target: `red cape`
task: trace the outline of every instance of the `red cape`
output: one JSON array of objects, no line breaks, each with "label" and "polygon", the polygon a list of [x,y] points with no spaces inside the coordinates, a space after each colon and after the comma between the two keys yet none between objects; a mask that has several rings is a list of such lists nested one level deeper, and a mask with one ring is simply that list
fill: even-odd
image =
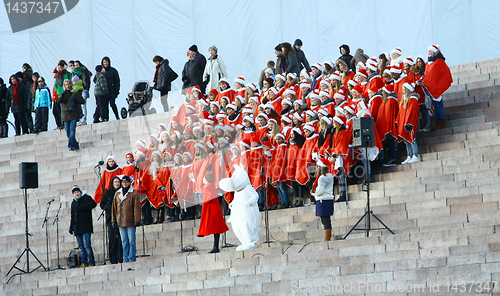
[{"label": "red cape", "polygon": [[103,192],[102,187],[104,187],[104,191],[105,191],[110,188],[110,184],[111,180],[114,176],[122,175],[122,169],[119,167],[112,171],[108,171],[106,168],[102,174],[101,179],[95,191],[94,195],[94,199],[96,203],[100,203],[102,198]]},{"label": "red cape", "polygon": [[440,58],[432,63],[427,63],[426,66],[424,76],[422,83],[424,85],[434,98],[438,98],[452,85],[453,79],[449,68],[446,63],[443,59]]},{"label": "red cape", "polygon": [[229,229],[224,219],[219,201],[217,197],[216,189],[214,183],[204,185],[200,190],[203,195],[203,200],[201,218],[200,224],[199,231],[197,235],[199,237],[207,236],[213,234],[219,234],[224,233],[229,230]]}]

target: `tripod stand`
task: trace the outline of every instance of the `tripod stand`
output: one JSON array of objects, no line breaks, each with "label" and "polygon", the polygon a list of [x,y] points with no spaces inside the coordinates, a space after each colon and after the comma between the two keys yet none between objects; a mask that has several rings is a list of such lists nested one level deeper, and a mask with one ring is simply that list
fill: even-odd
[{"label": "tripod stand", "polygon": [[61,267],[60,262],[60,251],[59,232],[59,215],[62,204],[60,202],[59,208],[57,212],[56,216],[54,220],[53,225],[56,224],[56,232],[57,238],[56,242],[57,254],[57,267],[54,269],[59,269],[63,270],[65,269]]},{"label": "tripod stand", "polygon": [[47,264],[46,271],[50,271],[50,267],[49,250],[49,239],[48,220],[48,214],[51,203],[55,200],[53,199],[47,203],[46,213],[44,219],[42,226],[43,229],[45,226],[46,242],[46,254]]},{"label": "tripod stand", "polygon": [[[26,247],[10,269],[6,275],[7,277],[13,269],[17,269],[20,273],[12,275],[7,282],[7,283],[16,275],[33,273],[36,270],[41,267],[44,269],[46,269],[42,262],[38,258],[29,247],[29,236],[33,235],[29,233],[28,222],[28,217],[27,198],[28,200],[27,193],[27,188],[24,188],[24,194],[25,216],[25,220],[26,226],[25,231]],[[30,270],[29,257],[30,253],[40,265],[34,269]],[[26,265],[27,263],[26,271],[16,266],[20,261],[26,253]]]},{"label": "tripod stand", "polygon": [[[362,187],[362,191],[367,192],[367,209],[364,214],[351,229],[344,237],[345,240],[350,234],[353,230],[360,231],[365,231],[368,238],[371,230],[381,230],[386,229],[393,234],[395,233],[389,228],[371,211],[370,204],[370,186],[371,166],[369,162],[368,155],[368,145],[365,144],[364,148],[365,152],[365,161],[364,165],[366,176],[363,182]],[[379,228],[372,228],[371,221],[371,216],[373,216],[378,222],[385,227]],[[366,224],[365,228],[355,229],[366,216]]]},{"label": "tripod stand", "polygon": [[[271,243],[275,242],[270,239],[269,220],[269,216],[267,188],[268,184],[267,171],[266,171],[264,166],[263,165],[264,159],[264,155],[263,153],[261,160],[262,169],[263,181],[263,188],[264,200],[265,204],[264,205],[265,227],[265,236],[266,238],[263,244],[266,242],[269,248]],[[270,166],[271,157],[269,157],[268,165],[267,168],[271,167]],[[262,140],[267,141],[270,139],[266,137]]]}]

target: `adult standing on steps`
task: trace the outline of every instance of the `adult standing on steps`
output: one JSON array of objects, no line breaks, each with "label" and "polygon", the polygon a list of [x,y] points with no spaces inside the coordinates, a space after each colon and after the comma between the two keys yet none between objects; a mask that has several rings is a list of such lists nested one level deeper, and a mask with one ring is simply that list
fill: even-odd
[{"label": "adult standing on steps", "polygon": [[223,59],[218,55],[218,50],[216,46],[212,44],[209,49],[210,56],[206,64],[203,75],[203,79],[206,86],[206,93],[210,92],[210,90],[215,89],[221,91],[219,86],[219,82],[221,78],[227,78],[227,73],[226,66]]},{"label": "adult standing on steps", "polygon": [[105,68],[101,65],[97,65],[95,69],[96,70],[96,74],[93,80],[95,84],[94,91],[94,95],[96,99],[96,108],[93,117],[93,123],[105,122],[109,120],[109,109],[108,105],[109,103],[108,99],[109,95],[107,83],[107,78],[105,72]]},{"label": "adult standing on steps", "polygon": [[21,129],[23,134],[28,134],[28,124],[26,118],[26,112],[28,104],[29,95],[29,91],[27,87],[22,83],[20,81],[19,77],[13,74],[10,78],[10,86],[7,93],[7,100],[10,106],[12,112],[14,116],[15,122],[16,136],[21,135]]},{"label": "adult standing on steps", "polygon": [[158,55],[153,58],[153,61],[156,65],[156,69],[154,78],[153,83],[154,81],[154,89],[160,91],[161,99],[160,99],[165,113],[169,111],[168,100],[168,93],[171,89],[171,84],[173,76],[173,72],[170,67],[168,59],[165,59]]},{"label": "adult standing on steps", "polygon": [[108,234],[108,252],[110,263],[112,264],[123,263],[123,253],[120,235],[116,228],[112,227],[111,219],[112,203],[113,205],[114,196],[121,187],[121,181],[118,176],[114,176],[111,180],[110,185],[110,189],[106,190],[103,195],[100,204],[101,209],[105,210],[105,215],[106,223]]},{"label": "adult standing on steps", "polygon": [[5,85],[4,81],[1,77],[0,80],[0,138],[4,138],[8,137],[8,128],[7,119],[9,111],[9,103],[7,99],[7,88]]},{"label": "adult standing on steps", "polygon": [[91,243],[91,234],[93,233],[92,210],[96,207],[96,203],[92,198],[79,188],[80,187],[76,185],[72,187],[72,193],[74,198],[71,204],[71,215],[69,233],[76,236],[77,241],[79,248],[81,251],[81,257],[82,267],[94,266],[95,264],[93,251]]},{"label": "adult standing on steps", "polygon": [[334,196],[333,192],[334,188],[334,182],[333,175],[328,171],[331,165],[331,163],[325,158],[318,160],[317,165],[317,185],[314,194],[316,201],[316,216],[319,216],[322,224],[324,228],[325,236],[325,241],[330,241],[332,236],[331,216],[333,215],[334,205]]},{"label": "adult standing on steps", "polygon": [[115,68],[111,67],[111,62],[109,57],[104,57],[101,62],[101,65],[105,68],[105,72],[107,80],[108,90],[108,96],[109,104],[111,107],[117,120],[119,120],[119,116],[118,109],[116,103],[116,99],[120,92],[120,78],[118,72]]},{"label": "adult standing on steps", "polygon": [[206,58],[202,54],[198,52],[198,49],[196,45],[192,45],[189,49],[188,53],[189,53],[190,58],[189,71],[190,87],[198,86],[203,93],[205,93],[205,85],[203,81],[203,74],[205,69],[206,63]]},{"label": "adult standing on steps", "polygon": [[[75,87],[72,88],[72,84],[71,80],[67,79],[64,82],[64,92],[57,98],[56,102],[60,104],[62,109],[62,118],[68,139],[68,147],[70,151],[79,150],[79,144],[76,139],[76,126],[79,119],[79,107],[68,110],[70,100],[73,100],[79,104],[84,104],[85,102],[82,95],[83,87],[79,84],[75,84]],[[76,87],[80,85],[80,88]],[[77,76],[75,80],[78,78]]]},{"label": "adult standing on steps", "polygon": [[54,76],[53,97],[56,99],[52,99],[55,101],[53,107],[53,114],[57,125],[56,130],[59,130],[63,128],[62,114],[62,110],[60,104],[56,100],[64,91],[64,81],[67,79],[71,79],[72,77],[71,73],[67,71],[67,64],[64,60],[60,60],[54,72]]},{"label": "adult standing on steps", "polygon": [[118,228],[120,233],[123,251],[123,262],[136,262],[136,227],[140,225],[141,213],[141,204],[139,194],[131,185],[131,180],[129,176],[124,176],[122,179],[122,187],[115,194],[112,207],[112,226],[116,229]]}]

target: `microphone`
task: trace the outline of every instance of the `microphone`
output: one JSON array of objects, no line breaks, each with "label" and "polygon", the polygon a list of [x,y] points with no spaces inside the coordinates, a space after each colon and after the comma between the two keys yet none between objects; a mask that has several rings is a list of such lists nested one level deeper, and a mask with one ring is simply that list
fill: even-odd
[{"label": "microphone", "polygon": [[50,200],[52,201],[47,202],[47,204],[49,204],[55,201],[55,199]]},{"label": "microphone", "polygon": [[94,167],[96,168],[103,165],[104,163],[104,161],[102,160],[100,161],[99,161],[97,165]]}]

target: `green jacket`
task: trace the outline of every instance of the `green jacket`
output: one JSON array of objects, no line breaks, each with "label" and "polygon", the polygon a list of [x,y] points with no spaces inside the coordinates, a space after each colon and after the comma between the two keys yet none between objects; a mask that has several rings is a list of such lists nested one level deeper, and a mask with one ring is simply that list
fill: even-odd
[{"label": "green jacket", "polygon": [[71,80],[72,76],[70,72],[67,71],[63,74],[61,79],[58,78],[58,73],[55,74],[54,88],[59,97],[64,91],[64,80],[67,79]]}]

